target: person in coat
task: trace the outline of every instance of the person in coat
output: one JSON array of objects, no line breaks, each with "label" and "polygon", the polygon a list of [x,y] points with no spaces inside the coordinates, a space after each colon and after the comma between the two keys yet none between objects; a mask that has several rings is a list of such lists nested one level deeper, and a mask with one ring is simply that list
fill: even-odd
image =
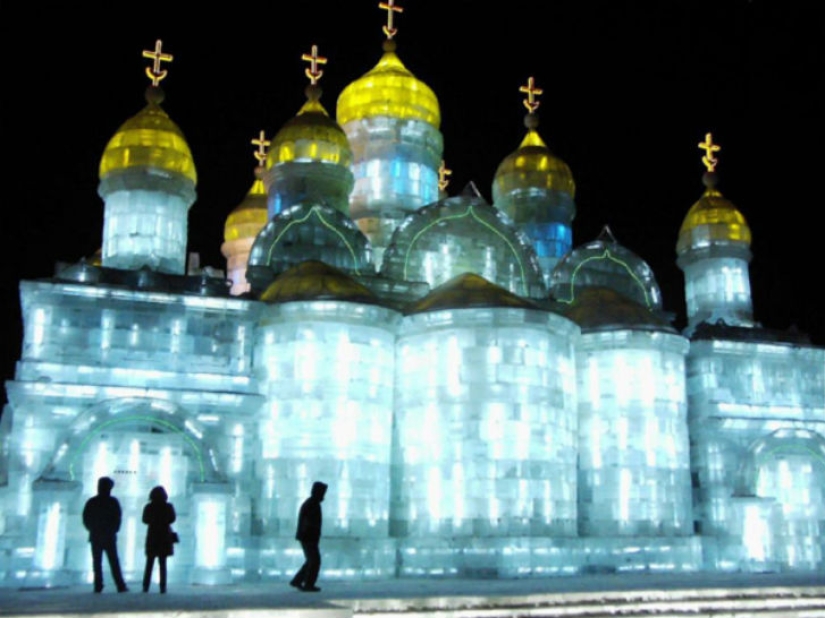
[{"label": "person in coat", "polygon": [[320,569],[321,561],[319,546],[322,524],[322,515],[321,502],[323,501],[328,485],[319,481],[313,483],[310,497],[305,500],[300,508],[296,535],[296,539],[300,541],[305,558],[304,564],[291,580],[290,585],[306,592],[316,592],[321,590],[316,584]]},{"label": "person in coat", "polygon": [[121,525],[122,513],[119,501],[111,494],[115,483],[110,477],[99,477],[97,487],[97,495],[89,498],[85,504],[82,514],[82,519],[84,526],[89,532],[89,541],[91,545],[92,560],[94,576],[94,592],[99,593],[103,591],[102,555],[106,554],[113,579],[119,592],[128,592],[122,573],[117,548],[117,534]]},{"label": "person in coat", "polygon": [[169,502],[166,490],[161,486],[156,486],[150,491],[149,501],[144,508],[142,518],[143,523],[148,525],[145,546],[146,561],[143,579],[143,592],[148,592],[150,585],[155,558],[157,558],[159,567],[159,587],[161,593],[166,593],[167,585],[167,557],[174,554],[171,523],[176,522],[176,513],[173,505]]}]

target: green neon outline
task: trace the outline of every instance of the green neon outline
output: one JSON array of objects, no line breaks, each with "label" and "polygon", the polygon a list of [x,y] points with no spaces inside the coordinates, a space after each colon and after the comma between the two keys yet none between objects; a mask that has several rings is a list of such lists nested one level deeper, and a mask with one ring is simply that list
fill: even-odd
[{"label": "green neon outline", "polygon": [[574,285],[577,273],[587,262],[594,260],[602,259],[606,258],[622,266],[636,283],[642,291],[644,295],[645,305],[651,310],[651,302],[644,285],[639,277],[635,275],[629,267],[627,263],[613,256],[609,249],[605,249],[603,254],[599,256],[592,256],[582,261],[573,271],[570,286],[570,300],[559,299],[559,302],[571,304],[575,301],[574,292]]},{"label": "green neon outline", "polygon": [[267,256],[267,266],[270,262],[272,253],[281,239],[289,230],[292,226],[304,223],[315,213],[323,225],[333,232],[334,234],[338,235],[342,242],[349,251],[352,257],[354,271],[357,276],[361,274],[358,268],[356,255],[354,250],[340,231],[324,219],[319,210],[319,206],[313,206],[303,219],[291,220],[278,236],[274,239]]},{"label": "green neon outline", "polygon": [[189,444],[195,452],[200,472],[200,481],[205,482],[205,474],[202,456],[197,444],[183,429],[167,421],[149,416],[128,416],[121,418],[111,419],[100,424],[83,438],[72,456],[68,467],[70,480],[75,481],[74,464],[76,453],[85,450],[85,446],[94,436],[110,426],[130,421],[147,421],[165,428],[171,430],[171,432],[180,434]]},{"label": "green neon outline", "polygon": [[816,452],[809,447],[797,444],[782,444],[765,451],[754,459],[754,464],[758,471],[759,468],[763,460],[773,453],[785,451],[795,454],[805,454],[806,452],[810,454],[812,459],[818,460],[818,461],[825,471],[825,458],[820,454]]},{"label": "green neon outline", "polygon": [[470,214],[480,224],[490,230],[504,241],[513,253],[518,264],[521,275],[521,280],[524,294],[527,295],[526,275],[523,264],[513,244],[494,227],[488,223],[480,219],[475,212],[474,207],[471,203],[464,213],[440,217],[424,227],[413,238],[408,247],[405,257],[403,273],[403,278],[407,281],[407,273],[410,255],[414,245],[423,234],[441,221],[451,220],[463,218]]}]

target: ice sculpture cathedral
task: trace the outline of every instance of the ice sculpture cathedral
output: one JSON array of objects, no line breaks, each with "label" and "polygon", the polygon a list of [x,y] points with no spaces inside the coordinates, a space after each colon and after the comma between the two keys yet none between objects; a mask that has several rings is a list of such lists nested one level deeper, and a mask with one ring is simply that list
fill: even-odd
[{"label": "ice sculpture cathedral", "polygon": [[314,479],[330,483],[325,505],[323,578],[349,579],[440,576],[535,577],[594,572],[659,571],[825,571],[825,351],[797,333],[770,331],[753,320],[748,269],[751,233],[743,214],[717,189],[716,151],[710,134],[703,141],[706,189],[675,231],[677,263],[684,272],[688,325],[681,333],[672,326],[651,268],[606,230],[593,241],[574,246],[575,186],[571,169],[550,151],[538,133],[538,89],[531,78],[525,86],[526,136],[494,174],[491,205],[471,185],[459,195],[447,197],[438,101],[432,90],[407,69],[396,52],[391,1],[379,63],[340,92],[334,120],[321,102],[322,57],[311,48],[305,104],[270,141],[260,134],[254,184],[225,224],[226,273],[187,271],[187,218],[196,196],[197,169],[183,134],[162,108],[168,53],[150,49],[146,106],[117,130],[101,155],[99,193],[105,205],[101,257],[59,268],[52,277],[20,282],[24,329],[22,351],[0,423],[0,584],[88,582],[92,569],[79,511],[101,475],[112,476],[126,515],[119,539],[123,568],[135,577],[143,567],[141,509],[152,486],[163,483],[177,509],[181,544],[170,564],[170,579],[200,583],[287,579],[303,558],[293,537],[296,514]]}]

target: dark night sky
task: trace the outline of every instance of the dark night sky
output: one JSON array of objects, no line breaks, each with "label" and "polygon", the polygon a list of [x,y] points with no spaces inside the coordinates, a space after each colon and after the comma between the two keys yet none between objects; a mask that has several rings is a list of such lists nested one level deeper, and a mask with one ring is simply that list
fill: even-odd
[{"label": "dark night sky", "polygon": [[[453,170],[449,192],[455,195],[471,180],[490,201],[492,179],[499,162],[518,146],[524,134],[521,87],[531,75],[542,90],[539,132],[552,151],[570,165],[577,185],[574,246],[593,239],[606,223],[619,241],[651,264],[662,290],[666,309],[684,321],[683,278],[675,263],[675,244],[681,220],[703,191],[700,142],[709,130],[718,144],[720,189],[745,215],[753,232],[751,275],[756,320],[781,331],[795,325],[820,345],[825,344],[825,301],[820,291],[820,212],[825,126],[825,52],[825,19],[817,3],[752,0],[614,2],[515,0],[497,4],[465,0],[399,0],[405,12],[396,18],[398,54],[409,70],[434,90],[441,104],[446,166]],[[354,0],[254,3],[242,0],[208,7],[201,2],[131,3],[70,3],[47,9],[40,2],[4,2],[2,23],[4,68],[2,140],[5,153],[2,243],[3,380],[12,378],[21,336],[18,281],[50,276],[56,261],[74,261],[93,254],[101,244],[103,204],[97,194],[97,166],[105,145],[121,123],[144,107],[145,61],[140,54],[159,38],[174,57],[164,84],[165,109],[186,135],[199,173],[198,198],[189,215],[189,250],[201,252],[203,264],[226,267],[219,250],[225,217],[242,200],[253,179],[252,139],[263,128],[269,137],[300,109],[307,81],[300,58],[314,43],[328,60],[322,82],[324,107],[334,116],[336,99],[344,86],[373,67],[380,57],[384,15],[376,0]]]}]

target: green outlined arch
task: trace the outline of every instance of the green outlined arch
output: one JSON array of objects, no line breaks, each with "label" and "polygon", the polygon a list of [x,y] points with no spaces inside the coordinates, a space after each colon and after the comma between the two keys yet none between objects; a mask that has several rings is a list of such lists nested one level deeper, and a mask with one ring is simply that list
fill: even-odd
[{"label": "green outlined arch", "polygon": [[[356,275],[360,275],[359,260],[355,249],[342,232],[332,223],[325,218],[322,212],[322,207],[318,205],[312,205],[303,217],[290,220],[272,241],[266,254],[266,265],[270,265],[272,258],[272,254],[281,241],[291,228],[304,224],[313,216],[317,218],[321,225],[338,238],[351,257],[353,266],[353,271]],[[275,220],[269,224],[274,226]],[[332,209],[329,209],[333,212],[339,212]]]},{"label": "green outlined arch", "polygon": [[91,442],[103,432],[127,428],[141,427],[148,431],[155,430],[181,438],[194,462],[198,482],[225,482],[224,477],[217,467],[213,449],[199,424],[180,407],[168,401],[151,398],[134,397],[103,401],[83,412],[72,422],[52,459],[41,476],[40,480],[53,480],[76,481],[76,464],[78,459],[86,450]]},{"label": "green outlined arch", "polygon": [[572,271],[569,284],[569,299],[565,298],[559,298],[558,301],[566,304],[572,304],[575,300],[575,283],[580,270],[589,262],[607,259],[620,266],[630,277],[639,288],[641,290],[645,306],[649,309],[654,308],[647,289],[644,282],[633,271],[630,267],[627,262],[613,255],[610,250],[606,248],[601,254],[588,257],[581,261]]},{"label": "green outlined arch", "polygon": [[470,217],[482,226],[486,228],[500,238],[506,245],[514,257],[519,269],[520,281],[523,295],[527,296],[529,292],[529,288],[523,262],[516,248],[511,241],[507,238],[494,226],[480,218],[475,212],[475,208],[473,204],[469,204],[463,212],[455,214],[442,216],[436,218],[421,229],[411,239],[404,255],[403,268],[403,278],[409,281],[408,274],[409,262],[415,245],[422,236],[433,227],[444,221],[457,220]]},{"label": "green outlined arch", "polygon": [[754,441],[748,448],[740,472],[740,487],[749,495],[757,495],[756,491],[761,471],[773,463],[787,456],[797,456],[809,461],[819,469],[822,479],[825,480],[825,437],[815,431],[802,428],[780,428]]}]

